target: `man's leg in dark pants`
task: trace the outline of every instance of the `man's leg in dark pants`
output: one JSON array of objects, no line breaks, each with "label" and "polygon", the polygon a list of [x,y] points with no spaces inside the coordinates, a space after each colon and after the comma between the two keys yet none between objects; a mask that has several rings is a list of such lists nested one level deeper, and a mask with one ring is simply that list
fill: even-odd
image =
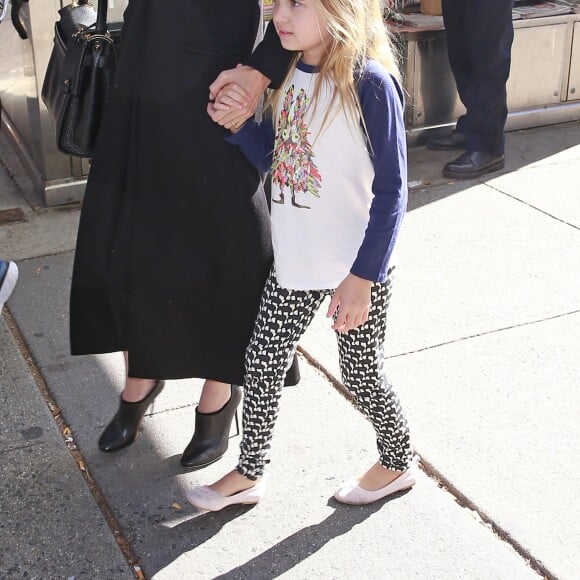
[{"label": "man's leg in dark pants", "polygon": [[471,77],[467,90],[468,94],[466,98],[467,119],[466,150],[500,155],[504,154],[504,129],[507,116],[506,83],[509,76],[511,60],[511,48],[514,34],[512,20],[513,0],[450,0],[454,4],[461,3],[465,5],[465,28],[464,32],[467,41],[471,67],[470,71]]},{"label": "man's leg in dark pants", "polygon": [[512,11],[514,0],[442,0],[450,66],[455,78],[459,95],[467,110],[466,114],[457,121],[457,133],[452,134],[449,139],[463,135],[462,144],[467,152],[444,165],[443,174],[454,179],[472,179],[504,168],[504,130],[507,113],[506,84],[509,74],[513,36]]},{"label": "man's leg in dark pants", "polygon": [[[455,80],[459,96],[466,109],[470,109],[469,89],[472,76],[472,68],[467,31],[466,6],[471,0],[442,0],[443,14],[445,29],[449,64]],[[462,115],[457,121],[456,130],[465,135],[467,131],[466,116]]]}]

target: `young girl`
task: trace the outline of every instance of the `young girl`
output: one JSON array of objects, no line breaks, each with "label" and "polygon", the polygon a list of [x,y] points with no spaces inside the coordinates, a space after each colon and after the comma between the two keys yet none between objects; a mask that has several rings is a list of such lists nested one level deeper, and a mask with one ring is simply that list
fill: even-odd
[{"label": "young girl", "polygon": [[[381,17],[380,0],[276,0],[273,21],[284,48],[301,52],[285,83],[266,104],[276,122],[266,118],[262,124],[248,122],[228,140],[240,146],[249,160],[263,171],[272,170],[272,229],[275,263],[263,293],[260,310],[246,357],[245,395],[243,412],[244,430],[238,467],[212,485],[195,488],[187,492],[188,501],[199,508],[216,511],[230,504],[259,502],[265,491],[264,473],[278,409],[283,377],[299,340],[326,296],[332,297],[326,317],[334,317],[333,329],[337,332],[342,380],[376,430],[379,461],[361,477],[338,490],[334,497],[342,503],[367,504],[414,485],[418,468],[413,460],[407,424],[397,397],[383,370],[387,307],[390,295],[391,257],[406,208],[407,195],[406,150],[402,95],[393,53]],[[235,106],[235,88],[221,102]]]}]

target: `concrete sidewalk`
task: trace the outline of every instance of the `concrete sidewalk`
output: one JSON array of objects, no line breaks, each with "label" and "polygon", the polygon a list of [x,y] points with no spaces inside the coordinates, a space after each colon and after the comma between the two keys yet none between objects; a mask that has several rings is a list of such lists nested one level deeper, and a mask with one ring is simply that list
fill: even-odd
[{"label": "concrete sidewalk", "polygon": [[0,225],[0,254],[19,261],[21,280],[0,323],[0,578],[126,578],[143,574],[149,578],[398,578],[579,578],[580,514],[580,277],[580,125],[575,123],[508,134],[507,169],[477,182],[449,183],[440,177],[440,166],[451,156],[419,149],[410,151],[410,206],[400,247],[401,257],[390,316],[388,366],[412,423],[415,444],[423,460],[424,475],[414,490],[392,500],[363,508],[343,507],[329,498],[342,480],[373,462],[374,444],[370,427],[340,395],[334,338],[324,318],[319,316],[301,343],[303,379],[299,387],[285,389],[271,468],[271,485],[266,499],[254,508],[232,508],[217,514],[199,513],[184,502],[184,489],[213,480],[234,464],[239,438],[233,438],[226,458],[201,472],[184,473],[177,459],[191,436],[200,380],[171,381],[146,418],[142,435],[135,445],[110,457],[97,452],[96,438],[115,410],[124,377],[120,355],[69,357],[67,307],[78,207],[42,209],[29,190],[21,167],[0,136],[0,195],[0,210],[20,208],[21,220]]}]

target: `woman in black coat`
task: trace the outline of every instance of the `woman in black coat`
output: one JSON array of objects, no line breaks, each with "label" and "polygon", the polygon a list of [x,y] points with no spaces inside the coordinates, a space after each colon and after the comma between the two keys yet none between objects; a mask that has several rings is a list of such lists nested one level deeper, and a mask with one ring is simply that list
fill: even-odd
[{"label": "woman in black coat", "polygon": [[237,386],[243,383],[245,349],[250,338],[262,288],[272,261],[268,210],[259,175],[237,149],[224,141],[224,130],[207,115],[208,87],[220,72],[244,62],[263,74],[264,84],[282,82],[291,55],[282,49],[273,28],[251,56],[259,24],[259,0],[175,0],[171,1],[131,0],[126,11],[116,88],[105,115],[86,190],[78,236],[71,292],[71,351],[76,355],[125,351],[128,375],[117,414],[102,434],[98,446],[104,451],[114,451],[132,443],[146,409],[163,387],[163,379],[197,377],[206,379],[197,411],[194,437],[181,458],[186,467],[202,467],[218,459],[225,452],[231,421],[242,394]]}]

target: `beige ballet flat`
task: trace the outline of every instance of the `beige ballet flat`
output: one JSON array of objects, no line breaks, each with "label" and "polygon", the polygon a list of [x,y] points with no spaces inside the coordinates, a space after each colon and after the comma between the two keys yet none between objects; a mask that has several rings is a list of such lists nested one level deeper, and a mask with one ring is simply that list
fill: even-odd
[{"label": "beige ballet flat", "polygon": [[191,489],[186,493],[186,497],[189,503],[199,509],[210,511],[219,511],[230,505],[243,504],[256,504],[264,497],[266,489],[266,478],[264,475],[254,486],[231,496],[222,496],[207,486],[202,486]]},{"label": "beige ballet flat", "polygon": [[410,467],[394,480],[384,487],[374,491],[364,490],[356,481],[352,481],[345,484],[334,494],[335,499],[341,503],[353,505],[365,505],[373,503],[395,493],[409,489],[416,483],[419,470],[416,461]]}]

